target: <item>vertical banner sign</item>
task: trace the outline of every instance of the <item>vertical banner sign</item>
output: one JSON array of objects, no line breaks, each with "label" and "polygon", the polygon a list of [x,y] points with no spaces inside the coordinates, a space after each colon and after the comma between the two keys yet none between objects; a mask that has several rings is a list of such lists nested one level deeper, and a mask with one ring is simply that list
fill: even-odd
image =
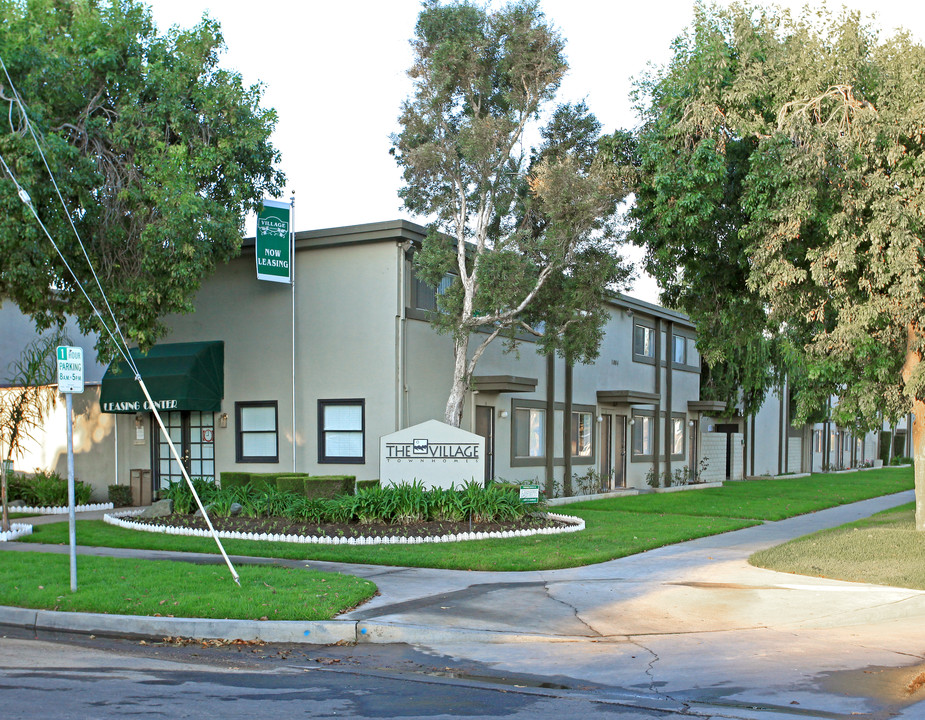
[{"label": "vertical banner sign", "polygon": [[285,201],[263,200],[263,206],[257,217],[256,244],[257,279],[285,283],[291,283],[290,232],[290,219],[291,205]]}]

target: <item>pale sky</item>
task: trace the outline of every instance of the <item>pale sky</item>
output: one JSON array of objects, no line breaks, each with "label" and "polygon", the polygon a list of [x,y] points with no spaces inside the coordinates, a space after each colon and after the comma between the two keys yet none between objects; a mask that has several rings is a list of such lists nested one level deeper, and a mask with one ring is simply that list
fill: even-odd
[{"label": "pale sky", "polygon": [[[239,71],[248,85],[259,81],[265,85],[264,105],[276,109],[280,119],[273,139],[282,156],[281,168],[287,176],[286,197],[296,192],[295,226],[298,231],[404,218],[423,223],[402,208],[398,192],[402,179],[390,152],[390,134],[396,131],[400,104],[412,88],[405,74],[413,61],[409,44],[420,7],[418,0],[263,0],[148,0],[161,33],[171,25],[192,26],[206,12],[221,23],[227,47],[221,65]],[[629,97],[632,78],[640,75],[649,63],[662,64],[670,58],[670,42],[691,22],[693,0],[656,0],[627,2],[611,0],[540,0],[547,17],[563,33],[570,68],[558,98],[564,102],[584,99],[608,132],[637,125]],[[829,3],[834,9],[844,4],[867,15],[876,13],[879,27],[888,32],[899,26],[910,30],[920,42],[925,34],[925,4],[890,0]],[[630,293],[649,302],[657,302],[657,289],[651,279],[641,277]],[[804,2],[781,2],[798,9]]]}]

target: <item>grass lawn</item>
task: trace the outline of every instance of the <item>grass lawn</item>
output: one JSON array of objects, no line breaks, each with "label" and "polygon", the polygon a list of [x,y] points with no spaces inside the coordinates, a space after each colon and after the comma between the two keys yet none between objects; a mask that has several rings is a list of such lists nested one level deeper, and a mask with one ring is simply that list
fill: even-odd
[{"label": "grass lawn", "polygon": [[665,494],[651,494],[571,504],[568,509],[591,507],[602,510],[611,508],[636,513],[672,513],[718,517],[750,518],[760,520],[779,520],[827,508],[912,489],[913,485],[913,468],[885,468],[846,474],[813,474],[808,477],[753,480],[727,483],[724,487]]},{"label": "grass lawn", "polygon": [[841,527],[818,532],[754,554],[748,561],[755,566],[791,573],[851,581],[925,590],[925,533],[915,530],[914,502]]},{"label": "grass lawn", "polygon": [[225,565],[196,565],[180,562],[122,559],[81,556],[77,558],[77,592],[70,593],[69,555],[41,553],[0,552],[0,604],[40,609],[154,616],[284,620],[328,620],[374,596],[377,589],[374,583],[344,574],[264,566],[237,566],[242,587],[235,585]]},{"label": "grass lawn", "polygon": [[[802,478],[766,479],[731,483],[721,488],[581,502],[555,508],[556,512],[582,517],[586,522],[586,531],[559,535],[421,545],[371,546],[332,546],[233,540],[222,543],[230,554],[402,566],[507,571],[565,568],[592,564],[683,541],[755,525],[767,519],[777,519],[913,488],[912,468],[899,468],[840,475],[814,475]],[[76,538],[81,545],[159,549],[213,553],[218,552],[212,539],[172,536],[121,529],[96,521],[79,521]],[[67,522],[37,526],[24,542],[67,544]]]}]

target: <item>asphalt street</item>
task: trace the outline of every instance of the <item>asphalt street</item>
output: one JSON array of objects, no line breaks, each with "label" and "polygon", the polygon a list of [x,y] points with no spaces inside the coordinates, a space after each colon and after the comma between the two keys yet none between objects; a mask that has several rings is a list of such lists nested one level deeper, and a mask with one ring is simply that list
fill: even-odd
[{"label": "asphalt street", "polygon": [[[464,572],[304,562],[303,566],[343,571],[373,579],[381,591],[372,601],[325,627],[236,621],[177,627],[151,626],[146,619],[82,616],[69,628],[87,633],[113,633],[108,619],[129,635],[135,623],[142,635],[221,636],[323,643],[324,632],[339,635],[353,653],[383,653],[385,648],[409,647],[434,668],[463,664],[474,668],[462,682],[468,686],[473,676],[514,678],[504,693],[521,692],[517,685],[573,702],[600,703],[642,713],[692,714],[712,717],[925,718],[925,592],[795,576],[754,568],[746,562],[752,552],[822,528],[835,526],[911,500],[911,491],[677,545],[592,566],[554,571],[517,573]],[[39,636],[68,628],[70,618],[32,612],[32,619],[19,617],[18,624]],[[532,708],[507,707],[498,717],[516,717],[521,710],[537,717]],[[448,716],[480,716],[480,712],[455,709]],[[33,545],[9,543],[6,550],[41,549]],[[11,623],[13,615],[0,610],[0,621]],[[561,689],[535,687],[546,679]],[[356,706],[357,718],[374,710]],[[419,717],[439,717],[433,707]],[[125,554],[87,548],[88,553]]]}]

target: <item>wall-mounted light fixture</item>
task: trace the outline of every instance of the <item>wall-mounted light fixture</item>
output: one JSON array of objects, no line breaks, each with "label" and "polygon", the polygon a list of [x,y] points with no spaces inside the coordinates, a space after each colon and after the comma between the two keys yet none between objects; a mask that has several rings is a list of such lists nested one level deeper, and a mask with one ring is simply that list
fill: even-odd
[{"label": "wall-mounted light fixture", "polygon": [[603,419],[603,417],[602,415],[598,415],[596,419],[598,423],[602,423]]},{"label": "wall-mounted light fixture", "polygon": [[688,424],[689,424],[690,427],[694,427],[695,423],[694,420],[690,420]]},{"label": "wall-mounted light fixture", "polygon": [[228,417],[227,413],[222,413],[220,417],[219,423],[221,428],[227,428]]},{"label": "wall-mounted light fixture", "polygon": [[508,411],[506,410],[501,410],[499,413],[499,417],[503,419],[506,419],[509,415]]},{"label": "wall-mounted light fixture", "polygon": [[631,426],[633,426],[635,422],[635,419],[633,418],[631,418],[628,423]]}]

